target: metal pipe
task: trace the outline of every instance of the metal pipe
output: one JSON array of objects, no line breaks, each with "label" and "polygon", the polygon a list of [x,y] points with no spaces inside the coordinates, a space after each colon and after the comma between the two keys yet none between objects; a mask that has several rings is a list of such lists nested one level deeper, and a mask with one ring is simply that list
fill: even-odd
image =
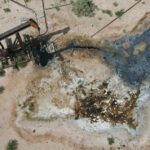
[{"label": "metal pipe", "polygon": [[7,37],[8,37],[22,30],[27,28],[27,27],[31,26],[29,22],[26,22],[12,29],[7,31],[7,32],[2,33],[4,34],[0,34],[0,41],[6,38]]},{"label": "metal pipe", "polygon": [[44,0],[42,0],[42,5],[43,11],[45,22],[45,26],[46,30],[42,35],[46,34],[48,31],[48,27],[47,18],[45,10],[45,5]]},{"label": "metal pipe", "polygon": [[[18,5],[24,8],[29,10],[30,11],[35,14],[35,16],[37,24],[38,24],[38,20],[37,13],[32,9],[28,7],[27,7],[24,5],[14,0],[9,0],[12,2],[13,2]],[[45,26],[46,30],[42,35],[46,34],[48,31],[48,27],[47,18],[45,10],[45,5],[44,0],[42,0],[42,5],[43,11],[45,22]],[[39,33],[40,35],[40,32]]]},{"label": "metal pipe", "polygon": [[[97,34],[106,28],[111,24],[120,18],[120,17],[121,16],[117,17],[111,21],[103,27],[93,34],[91,36],[92,38]],[[134,4],[122,13],[122,15],[123,15],[133,8],[143,0],[140,0]]]},{"label": "metal pipe", "polygon": [[0,41],[14,34],[19,32],[20,31],[25,29],[31,26],[39,31],[40,31],[40,29],[38,25],[33,19],[29,19],[28,21],[16,27],[5,32],[1,34],[0,35]]},{"label": "metal pipe", "polygon": [[37,13],[32,9],[28,7],[27,7],[24,5],[14,0],[9,0],[12,2],[13,2],[18,5],[26,9],[27,9],[33,13],[34,13],[37,24],[38,24],[38,20]]}]

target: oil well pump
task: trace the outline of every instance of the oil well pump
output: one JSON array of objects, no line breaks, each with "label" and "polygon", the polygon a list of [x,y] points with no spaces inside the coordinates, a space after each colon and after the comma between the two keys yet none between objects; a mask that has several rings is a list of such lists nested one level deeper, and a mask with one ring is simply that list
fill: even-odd
[{"label": "oil well pump", "polygon": [[[49,60],[53,58],[54,56],[55,55],[63,51],[74,47],[74,45],[72,45],[72,43],[66,46],[57,49],[55,44],[53,42],[49,42],[49,34],[42,34],[44,35],[39,34],[38,36],[34,38],[30,35],[26,34],[23,34],[23,38],[20,33],[20,32],[25,29],[29,27],[33,27],[34,28],[40,32],[40,28],[36,22],[32,19],[29,19],[29,20],[22,24],[2,34],[0,34],[0,70],[3,69],[10,67],[12,67],[18,69],[21,64],[24,64],[30,61],[32,61],[36,64],[43,66],[46,66]],[[57,31],[52,33],[50,33],[50,37],[53,35],[62,33],[64,34],[68,32],[70,28],[68,27],[67,27],[62,30]],[[13,39],[10,37],[15,35],[15,40],[14,37],[13,38]]]},{"label": "oil well pump", "polygon": [[[23,38],[22,37],[20,34],[21,31],[29,27],[32,27],[39,31],[40,31],[40,29],[38,25],[33,19],[29,19],[29,20],[22,24],[2,34],[0,34],[0,68],[4,69],[10,67],[18,68],[18,65],[21,64],[28,62],[33,59],[36,60],[36,53],[37,53],[36,49],[38,45],[37,41],[32,38],[31,36],[27,35],[23,35]],[[14,41],[11,37],[12,36],[14,36],[15,35]],[[24,41],[23,39],[24,38]],[[3,42],[4,41],[6,42]]]},{"label": "oil well pump", "polygon": [[57,54],[62,51],[68,49],[70,49],[70,45],[66,47],[63,47],[57,50],[54,49],[56,48],[54,44],[54,43],[49,41],[49,40],[53,35],[62,33],[64,34],[68,32],[70,28],[68,27],[62,30],[57,31],[49,34],[47,34],[48,30],[48,26],[45,8],[44,0],[41,0],[42,4],[43,12],[43,16],[45,24],[45,28],[46,30],[43,34],[39,34],[38,36],[33,38],[31,35],[25,34],[21,35],[21,31],[28,28],[29,27],[33,27],[40,32],[40,28],[37,22],[39,18],[38,17],[36,12],[32,9],[15,0],[10,1],[28,10],[34,13],[36,21],[32,19],[28,19],[26,22],[21,24],[16,27],[1,34],[0,35],[0,70],[5,68],[12,67],[19,69],[19,65],[24,64],[32,60],[35,63],[42,66],[46,66],[48,62],[48,60],[52,59],[55,54]]}]

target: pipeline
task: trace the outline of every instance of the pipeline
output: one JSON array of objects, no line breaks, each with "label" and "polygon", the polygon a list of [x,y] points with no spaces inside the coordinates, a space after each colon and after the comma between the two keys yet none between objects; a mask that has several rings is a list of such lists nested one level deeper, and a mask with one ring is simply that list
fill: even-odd
[{"label": "pipeline", "polygon": [[38,19],[37,14],[33,9],[29,8],[22,4],[14,0],[9,0],[12,2],[30,11],[35,14],[35,18],[38,25]]},{"label": "pipeline", "polygon": [[[111,21],[103,27],[93,34],[90,36],[93,37],[100,32],[106,28],[114,22],[120,18],[121,17],[117,17]],[[143,0],[140,0],[134,4],[126,10],[124,11],[122,15],[123,15],[133,8]]]},{"label": "pipeline", "polygon": [[[26,6],[14,0],[9,0],[12,2],[30,11],[33,13],[34,13],[36,19],[37,25],[38,23],[38,16],[36,12],[36,11],[33,10],[33,9]],[[48,31],[48,27],[47,18],[45,10],[45,5],[44,0],[41,1],[42,3],[43,12],[45,21],[45,25],[46,31],[41,35],[45,35]],[[40,36],[40,32],[39,30],[39,34]]]},{"label": "pipeline", "polygon": [[42,0],[42,5],[44,17],[46,30],[42,35],[45,35],[48,31],[48,27],[47,18],[45,10],[45,5],[44,0]]}]

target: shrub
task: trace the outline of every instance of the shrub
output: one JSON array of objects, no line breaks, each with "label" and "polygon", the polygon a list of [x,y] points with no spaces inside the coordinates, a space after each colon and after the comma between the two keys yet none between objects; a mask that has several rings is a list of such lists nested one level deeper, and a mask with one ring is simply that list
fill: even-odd
[{"label": "shrub", "polygon": [[111,17],[112,15],[113,17],[113,12],[112,14],[111,10],[105,9],[107,10],[102,10],[102,13],[107,14]]},{"label": "shrub", "polygon": [[115,12],[115,13],[117,17],[121,17],[124,13],[124,9],[122,9],[120,10]]},{"label": "shrub", "polygon": [[9,0],[4,0],[4,4],[5,3],[9,2]]},{"label": "shrub", "polygon": [[66,2],[66,0],[60,0],[60,2]]},{"label": "shrub", "polygon": [[[23,62],[23,61],[25,61],[25,58],[23,56],[19,56],[17,58],[17,62],[21,64],[18,64],[18,66],[19,68],[23,68],[27,66],[27,62]],[[22,63],[21,63],[22,62]]]},{"label": "shrub", "polygon": [[17,150],[18,143],[17,140],[10,140],[7,145],[6,150]]},{"label": "shrub", "polygon": [[0,69],[0,75],[2,78],[5,74],[5,71],[2,69]]},{"label": "shrub", "polygon": [[5,88],[2,86],[0,86],[0,94],[3,93],[3,92]]},{"label": "shrub", "polygon": [[20,68],[23,68],[27,66],[27,63],[20,63],[22,64],[18,64],[19,69]]},{"label": "shrub", "polygon": [[60,9],[60,7],[59,6],[55,6],[55,8],[58,12]]},{"label": "shrub", "polygon": [[123,33],[127,33],[128,32],[124,29],[123,28]]},{"label": "shrub", "polygon": [[72,2],[72,10],[75,14],[76,15],[79,17],[83,16],[88,17],[93,17],[95,15],[95,11],[98,10],[98,7],[94,4],[92,0],[77,0],[74,2]]},{"label": "shrub", "polygon": [[112,138],[109,138],[107,139],[109,144],[110,145],[114,144],[114,138],[110,137]]},{"label": "shrub", "polygon": [[99,16],[98,20],[102,20],[101,16],[100,18]]},{"label": "shrub", "polygon": [[8,12],[12,11],[8,8],[4,8],[4,10],[3,8],[4,12],[8,13]]},{"label": "shrub", "polygon": [[27,3],[31,1],[32,0],[24,0],[25,3]]},{"label": "shrub", "polygon": [[116,7],[119,5],[117,4],[119,3],[115,2],[112,4]]},{"label": "shrub", "polygon": [[30,103],[28,107],[29,111],[33,112],[34,110],[34,104],[32,103]]}]

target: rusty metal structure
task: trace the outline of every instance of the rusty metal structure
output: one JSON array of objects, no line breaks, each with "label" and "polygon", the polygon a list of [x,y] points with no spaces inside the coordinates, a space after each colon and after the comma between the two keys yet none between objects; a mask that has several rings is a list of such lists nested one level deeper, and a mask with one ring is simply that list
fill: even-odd
[{"label": "rusty metal structure", "polygon": [[[32,27],[40,31],[40,29],[38,25],[33,19],[29,19],[28,21],[8,31],[3,33],[4,34],[0,34],[0,68],[4,69],[10,67],[18,68],[19,63],[20,64],[23,64],[31,60],[31,59],[35,59],[35,49],[33,39],[28,35],[23,35],[24,39],[24,41],[20,34],[21,31],[29,27]],[[14,36],[15,35],[14,41],[11,37],[12,36]],[[5,44],[4,42],[2,41],[5,41]],[[2,43],[3,42],[3,45]]]}]

